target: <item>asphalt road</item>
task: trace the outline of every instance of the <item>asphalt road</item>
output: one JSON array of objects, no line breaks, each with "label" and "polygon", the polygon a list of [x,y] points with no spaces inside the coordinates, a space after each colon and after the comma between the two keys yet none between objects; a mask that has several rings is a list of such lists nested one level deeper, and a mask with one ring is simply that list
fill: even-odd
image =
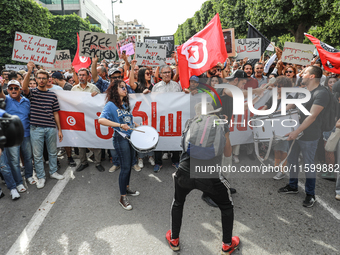
[{"label": "asphalt road", "polygon": [[[141,192],[140,196],[129,198],[134,210],[126,211],[118,204],[119,196],[118,177],[120,172],[109,173],[110,161],[102,162],[107,171],[99,173],[92,162],[90,167],[79,173],[67,167],[66,159],[61,159],[62,166],[60,172],[66,175],[66,180],[59,181],[47,178],[45,189],[38,190],[35,186],[28,186],[28,191],[21,194],[20,200],[12,201],[9,192],[2,182],[0,186],[7,194],[0,202],[0,254],[28,254],[32,255],[59,254],[112,254],[116,255],[143,254],[174,254],[164,239],[170,224],[170,207],[174,191],[171,174],[175,171],[170,160],[165,160],[159,173],[154,174],[151,166],[147,163],[141,172],[132,172],[130,185]],[[234,235],[239,235],[241,242],[240,249],[233,254],[257,254],[261,255],[278,254],[340,254],[339,232],[340,228],[340,202],[335,200],[335,183],[318,178],[316,187],[317,201],[313,208],[305,208],[301,205],[305,195],[301,188],[298,194],[284,195],[277,192],[278,188],[287,185],[288,178],[276,182],[271,178],[274,174],[270,173],[263,175],[257,174],[255,179],[234,173],[231,179],[232,186],[238,190],[233,196],[235,217],[234,226]],[[181,251],[176,254],[219,254],[221,247],[221,218],[219,209],[210,207],[201,200],[201,192],[193,191],[188,197],[185,205],[182,229],[180,236]],[[242,165],[259,165],[259,161],[252,161],[241,155],[241,162],[234,165],[238,168]],[[301,184],[305,183],[302,177]]]}]

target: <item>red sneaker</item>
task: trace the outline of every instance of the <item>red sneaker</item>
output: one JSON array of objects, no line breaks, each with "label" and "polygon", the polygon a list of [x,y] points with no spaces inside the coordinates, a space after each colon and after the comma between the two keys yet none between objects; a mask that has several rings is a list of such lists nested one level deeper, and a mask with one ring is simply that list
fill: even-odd
[{"label": "red sneaker", "polygon": [[237,249],[240,242],[240,240],[238,236],[234,236],[233,238],[232,236],[232,240],[231,245],[228,245],[224,243],[222,243],[222,250],[221,254],[230,254],[236,250]]},{"label": "red sneaker", "polygon": [[179,242],[179,238],[175,239],[171,239],[171,230],[169,230],[166,234],[166,238],[169,243],[170,247],[173,251],[179,251],[180,249]]}]

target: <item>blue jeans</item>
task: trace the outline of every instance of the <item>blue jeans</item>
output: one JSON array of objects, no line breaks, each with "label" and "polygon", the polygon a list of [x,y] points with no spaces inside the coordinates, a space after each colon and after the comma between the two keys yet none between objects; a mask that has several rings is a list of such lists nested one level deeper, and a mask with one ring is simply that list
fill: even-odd
[{"label": "blue jeans", "polygon": [[111,149],[110,152],[112,159],[112,161],[113,165],[117,166],[121,165],[120,164],[119,158],[117,154],[116,149]]},{"label": "blue jeans", "polygon": [[[302,167],[300,171],[305,171],[306,181],[305,186],[305,190],[306,194],[311,195],[315,195],[316,171],[311,170],[313,169],[315,170],[314,159],[319,139],[312,141],[308,141],[296,140],[288,157],[288,163],[287,165],[290,169],[290,176],[289,185],[293,188],[298,188],[298,177],[300,170],[298,162],[298,158],[301,150],[303,157],[304,163],[306,167]],[[291,146],[291,141],[290,144]]]},{"label": "blue jeans", "polygon": [[57,171],[57,128],[42,127],[34,126],[30,125],[30,133],[31,141],[33,152],[35,168],[38,179],[45,178],[45,174],[43,160],[43,152],[44,142],[45,140],[49,156],[49,164],[50,172],[49,170],[50,175]]},{"label": "blue jeans", "polygon": [[119,176],[119,182],[120,194],[122,195],[126,195],[126,189],[129,184],[130,179],[131,169],[135,152],[135,151],[130,144],[128,140],[124,138],[116,132],[115,131],[114,136],[113,144],[119,159],[120,167],[121,165],[121,170]]},{"label": "blue jeans", "polygon": [[25,170],[25,178],[27,179],[31,177],[32,177],[33,173],[32,156],[32,151],[30,137],[24,137],[22,144],[19,146],[11,147],[7,148],[7,151],[8,163],[12,170],[13,175],[16,180],[17,180],[17,178],[21,180],[20,184],[22,184],[22,179],[20,171],[20,153],[21,151],[24,160]]},{"label": "blue jeans", "polygon": [[8,189],[10,190],[15,189],[17,185],[13,177],[12,172],[8,164],[6,152],[6,150],[4,150],[1,155],[0,160],[0,169],[1,173],[3,176],[6,183]]},{"label": "blue jeans", "polygon": [[154,157],[154,151],[153,151],[146,153],[142,153],[138,152],[137,154],[138,158],[143,158],[147,156],[152,157],[150,156]]}]

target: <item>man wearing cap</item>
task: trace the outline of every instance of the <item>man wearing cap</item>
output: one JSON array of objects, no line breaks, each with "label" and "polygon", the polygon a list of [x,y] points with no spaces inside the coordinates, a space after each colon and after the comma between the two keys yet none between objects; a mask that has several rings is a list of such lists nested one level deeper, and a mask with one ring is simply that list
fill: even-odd
[{"label": "man wearing cap", "polygon": [[[79,84],[78,84],[74,86],[73,87],[71,91],[86,92],[90,92],[92,97],[98,94],[100,94],[100,90],[97,86],[93,84],[88,82],[89,72],[86,68],[80,68],[78,72],[79,80]],[[86,155],[86,148],[79,148],[79,155],[81,163],[76,170],[77,172],[82,171],[89,166]],[[104,168],[101,164],[101,149],[91,149],[94,155],[94,162],[98,171],[102,172],[106,170]],[[96,63],[91,64],[96,67]]]},{"label": "man wearing cap", "polygon": [[5,111],[12,115],[17,115],[20,119],[23,125],[24,129],[24,138],[22,144],[19,146],[9,147],[5,149],[7,155],[8,161],[18,192],[25,192],[26,190],[23,184],[23,181],[20,170],[20,151],[21,151],[23,158],[25,166],[25,177],[29,184],[37,184],[33,177],[32,152],[30,138],[30,123],[29,119],[30,111],[30,101],[26,98],[21,95],[21,84],[16,80],[10,80],[7,87],[8,94],[6,97],[1,89],[0,97],[5,99],[6,106]]},{"label": "man wearing cap", "polygon": [[70,91],[73,87],[71,84],[65,81],[63,76],[60,72],[56,72],[52,74],[52,78],[53,84],[55,84],[59,86],[64,90],[66,90]]}]

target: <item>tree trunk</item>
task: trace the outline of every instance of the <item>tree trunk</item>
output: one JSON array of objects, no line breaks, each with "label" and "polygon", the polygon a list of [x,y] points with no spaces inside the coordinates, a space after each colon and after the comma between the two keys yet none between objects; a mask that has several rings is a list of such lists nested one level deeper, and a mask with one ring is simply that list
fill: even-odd
[{"label": "tree trunk", "polygon": [[307,32],[310,27],[311,26],[306,26],[306,24],[305,23],[301,23],[297,26],[299,27],[294,32],[293,34],[295,38],[295,42],[298,43],[303,43],[304,37],[304,32]]}]

